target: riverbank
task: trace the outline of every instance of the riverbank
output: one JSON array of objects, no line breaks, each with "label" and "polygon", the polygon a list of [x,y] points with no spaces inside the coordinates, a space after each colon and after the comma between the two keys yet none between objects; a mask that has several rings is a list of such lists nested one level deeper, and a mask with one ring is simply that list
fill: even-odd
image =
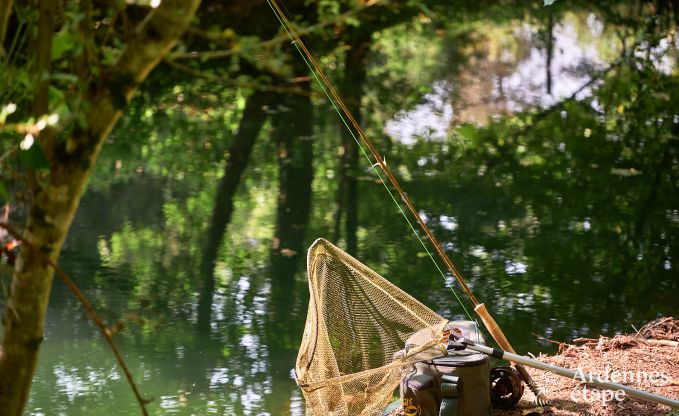
[{"label": "riverbank", "polygon": [[[541,354],[538,358],[542,361],[577,371],[579,369],[599,377],[679,400],[679,320],[667,316],[651,322],[634,334],[616,336],[612,338],[602,337],[597,339],[585,338],[574,339],[571,344],[559,342],[559,353],[553,356]],[[494,411],[494,416],[504,416],[548,414],[562,416],[571,416],[582,415],[593,416],[606,415],[627,416],[663,415],[672,414],[669,407],[624,396],[621,392],[617,393],[599,390],[588,384],[529,368],[532,377],[554,403],[552,408],[537,408],[531,403],[535,396],[527,389],[517,408],[510,411]]]}]

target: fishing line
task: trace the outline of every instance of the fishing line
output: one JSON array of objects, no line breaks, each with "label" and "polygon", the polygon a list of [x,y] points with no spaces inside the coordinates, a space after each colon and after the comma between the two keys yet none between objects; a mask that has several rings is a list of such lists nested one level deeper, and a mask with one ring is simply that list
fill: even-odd
[{"label": "fishing line", "polygon": [[[474,320],[462,301],[455,291],[425,243],[382,176],[377,168],[379,165],[419,223],[458,282],[476,306],[478,302],[448,258],[442,251],[439,244],[428,229],[419,215],[403,192],[393,176],[389,171],[385,163],[371,144],[354,118],[344,104],[341,98],[325,75],[320,66],[316,61],[279,7],[275,0],[267,0],[267,3],[292,42],[313,76],[330,102],[344,125],[348,130],[359,148],[391,198],[406,221],[413,233],[440,274],[444,281],[444,285],[448,287],[470,320]],[[374,164],[358,137],[356,131],[376,159]],[[353,125],[353,129],[349,126],[349,122]],[[346,118],[342,113],[346,114]]]}]

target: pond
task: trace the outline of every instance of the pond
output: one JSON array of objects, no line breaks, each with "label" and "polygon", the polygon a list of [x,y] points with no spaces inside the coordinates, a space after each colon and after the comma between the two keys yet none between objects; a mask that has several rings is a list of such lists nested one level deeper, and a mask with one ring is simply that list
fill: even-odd
[{"label": "pond", "polygon": [[[606,84],[590,81],[592,73],[606,71],[611,53],[595,15],[572,15],[555,25],[552,60],[548,60],[537,28],[522,20],[480,36],[477,32],[442,40],[425,51],[410,51],[403,27],[375,40],[386,54],[399,47],[406,60],[429,53],[430,73],[414,80],[424,92],[418,102],[402,107],[397,93],[384,107],[394,110],[376,135],[392,138],[387,161],[479,299],[486,303],[518,352],[554,352],[554,346],[536,337],[560,340],[633,331],[650,318],[678,313],[679,206],[676,152],[659,136],[635,148],[628,137],[647,134],[605,119]],[[114,135],[86,192],[60,261],[116,333],[115,337],[154,415],[303,415],[303,399],[291,375],[306,316],[307,290],[303,260],[289,276],[271,265],[270,255],[276,215],[277,177],[275,151],[264,129],[234,201],[235,210],[215,265],[216,285],[210,301],[211,320],[199,320],[202,243],[214,200],[219,167],[209,156],[224,133],[216,133],[204,141],[187,118],[204,119],[174,105],[137,111]],[[65,286],[55,279],[38,368],[28,409],[30,415],[138,415],[133,395],[108,346]],[[359,183],[358,258],[439,313],[450,318],[464,318],[463,310],[447,289],[451,276],[441,277],[363,159]],[[333,238],[337,128],[327,103],[319,105],[311,216],[305,238],[309,244],[317,237]],[[631,100],[620,103],[630,125],[649,116]],[[540,125],[532,126],[515,112],[532,108],[549,109]],[[585,100],[602,84],[605,92],[581,104],[575,99],[555,110],[549,107],[572,95]],[[670,113],[655,117],[656,134],[679,120]],[[125,141],[125,135],[148,134],[150,145]],[[185,149],[181,155],[158,155],[163,146]],[[152,133],[137,125],[140,119],[154,120]],[[375,99],[366,94],[365,104],[375,106]]]}]

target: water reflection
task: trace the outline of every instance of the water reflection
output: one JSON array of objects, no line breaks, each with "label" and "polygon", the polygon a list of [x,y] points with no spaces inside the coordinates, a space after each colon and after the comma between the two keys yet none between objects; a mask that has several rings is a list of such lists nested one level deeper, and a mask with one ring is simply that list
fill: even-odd
[{"label": "water reflection", "polygon": [[[572,95],[588,82],[594,72],[605,67],[595,43],[601,33],[602,28],[594,15],[589,14],[586,19],[589,30],[590,42],[582,42],[583,33],[578,31],[576,19],[583,18],[574,16],[567,20],[554,24],[553,31],[553,50],[551,60],[547,56],[547,49],[535,45],[541,29],[525,25],[516,31],[517,41],[532,45],[530,52],[517,63],[515,69],[507,75],[499,74],[495,86],[489,98],[495,102],[505,101],[506,111],[515,112],[535,106],[546,107]],[[590,86],[578,93],[577,98],[581,99],[591,94],[592,87]],[[551,77],[551,92],[546,92],[547,77]]]},{"label": "water reflection", "polygon": [[399,140],[399,142],[406,145],[415,143],[418,138],[438,138],[445,137],[449,126],[453,118],[453,108],[450,102],[449,98],[451,94],[451,84],[445,81],[438,81],[433,84],[432,93],[426,94],[423,98],[424,102],[412,110],[400,112],[391,120],[386,124],[385,129],[386,133]]},{"label": "water reflection", "polygon": [[[565,106],[545,124],[531,127],[536,132],[512,129],[522,118],[504,124],[486,116],[511,113],[529,105],[546,106],[578,89],[601,62],[598,50],[580,38],[582,21],[593,39],[603,31],[595,17],[582,16],[554,24],[553,94],[544,93],[547,72],[545,50],[535,42],[538,28],[524,25],[508,34],[492,34],[502,48],[482,37],[471,44],[482,52],[444,81],[439,80],[420,106],[403,113],[386,128],[399,141],[390,153],[404,185],[478,297],[490,307],[518,350],[536,352],[552,348],[537,342],[532,332],[555,340],[629,330],[629,323],[677,312],[676,258],[679,254],[679,211],[676,207],[676,154],[668,133],[678,117],[653,111],[653,123],[612,119],[603,100]],[[244,181],[234,200],[233,218],[214,263],[214,289],[203,299],[202,249],[218,182],[209,162],[196,174],[198,162],[191,156],[186,175],[165,175],[165,165],[151,173],[112,178],[102,172],[84,199],[61,260],[107,321],[120,327],[116,337],[143,392],[152,399],[151,414],[303,415],[303,401],[291,373],[306,314],[307,290],[303,267],[272,267],[271,243],[275,238],[277,160],[269,141],[264,140],[253,150],[255,163],[245,171]],[[104,342],[63,285],[57,282],[51,299],[44,347],[29,406],[31,414],[138,414],[132,396]],[[365,169],[360,175],[360,226],[357,232],[359,258],[444,316],[461,319],[465,314],[445,286],[455,286],[452,276],[441,278],[395,208]],[[316,152],[313,203],[306,241],[330,234],[336,187],[333,181],[337,150],[331,139],[335,124],[322,118],[314,144]],[[610,111],[620,115],[631,112],[644,122],[646,103],[636,96]],[[484,121],[487,131],[470,125],[449,130],[449,124]],[[207,299],[209,312],[201,323],[200,300]],[[651,131],[663,133],[639,144],[635,137],[650,137]]]},{"label": "water reflection", "polygon": [[[489,118],[513,113],[536,107],[546,107],[573,95],[578,99],[589,96],[597,83],[589,84],[594,74],[604,69],[606,65],[597,48],[603,30],[602,23],[594,14],[584,15],[568,15],[560,22],[554,24],[552,30],[553,44],[550,49],[545,48],[541,35],[545,28],[527,23],[496,29],[454,42],[463,50],[455,52],[465,61],[460,73],[443,80],[433,82],[432,92],[424,95],[423,102],[411,110],[400,112],[386,124],[385,132],[405,144],[413,144],[419,138],[445,138],[451,123],[456,125],[464,123],[485,124]],[[671,61],[666,54],[660,54],[666,67],[671,69]],[[585,28],[589,33],[583,33],[580,28]]]}]

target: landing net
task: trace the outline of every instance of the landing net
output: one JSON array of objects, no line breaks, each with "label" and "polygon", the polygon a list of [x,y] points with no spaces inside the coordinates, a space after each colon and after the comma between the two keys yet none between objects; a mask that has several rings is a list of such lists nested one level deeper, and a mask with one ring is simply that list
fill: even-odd
[{"label": "landing net", "polygon": [[445,355],[445,345],[442,341],[444,328],[448,321],[440,316],[357,260],[325,240],[319,238],[309,249],[307,263],[310,297],[306,325],[296,364],[297,381],[306,399],[308,415],[321,416],[330,415],[334,416],[379,415],[388,404],[401,378],[401,370],[409,364]]}]

